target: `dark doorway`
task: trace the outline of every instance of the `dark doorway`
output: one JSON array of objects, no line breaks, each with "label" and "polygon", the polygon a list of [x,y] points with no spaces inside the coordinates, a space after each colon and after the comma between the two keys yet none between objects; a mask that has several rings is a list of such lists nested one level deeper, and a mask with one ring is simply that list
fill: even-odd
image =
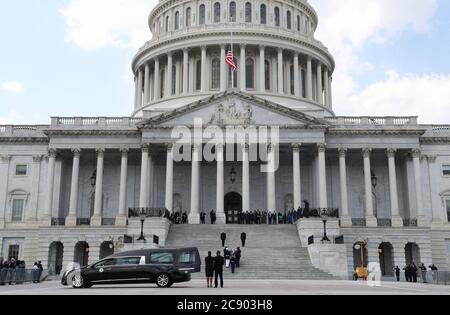
[{"label": "dark doorway", "polygon": [[64,247],[62,243],[60,242],[53,242],[50,246],[49,250],[48,273],[51,275],[60,275],[61,272],[63,267],[63,261]]},{"label": "dark doorway", "polygon": [[75,246],[74,258],[74,262],[79,263],[81,267],[89,265],[88,264],[89,258],[89,246],[87,242],[78,242]]},{"label": "dark doorway", "polygon": [[242,197],[239,193],[231,192],[225,196],[225,205],[226,223],[229,224],[238,224],[239,222],[239,217],[242,212]]}]

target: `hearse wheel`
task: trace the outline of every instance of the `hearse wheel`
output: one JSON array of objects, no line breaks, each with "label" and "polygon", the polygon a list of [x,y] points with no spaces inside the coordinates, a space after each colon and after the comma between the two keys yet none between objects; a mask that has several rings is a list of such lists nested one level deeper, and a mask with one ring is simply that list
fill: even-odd
[{"label": "hearse wheel", "polygon": [[72,277],[72,287],[76,289],[87,288],[91,288],[92,286],[93,285],[85,281],[84,277],[80,274],[77,274]]},{"label": "hearse wheel", "polygon": [[169,275],[164,273],[157,275],[156,284],[161,288],[167,288],[171,287],[173,283],[172,283]]}]

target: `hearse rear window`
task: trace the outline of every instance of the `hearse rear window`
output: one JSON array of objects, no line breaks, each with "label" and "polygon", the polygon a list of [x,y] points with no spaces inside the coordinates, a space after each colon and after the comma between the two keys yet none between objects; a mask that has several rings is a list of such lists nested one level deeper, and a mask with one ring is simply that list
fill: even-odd
[{"label": "hearse rear window", "polygon": [[178,262],[182,264],[194,264],[195,262],[195,256],[193,251],[184,251],[180,253],[179,257]]},{"label": "hearse rear window", "polygon": [[150,263],[159,264],[170,264],[174,262],[174,257],[172,253],[166,252],[162,252],[158,253],[152,253],[150,256]]}]

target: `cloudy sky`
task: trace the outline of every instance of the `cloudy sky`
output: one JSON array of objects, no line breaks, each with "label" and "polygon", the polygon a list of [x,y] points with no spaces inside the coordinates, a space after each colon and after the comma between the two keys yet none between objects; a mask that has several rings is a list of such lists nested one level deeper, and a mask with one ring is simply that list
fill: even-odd
[{"label": "cloudy sky", "polygon": [[[148,14],[158,0],[0,0],[0,124],[22,124],[49,123],[49,116],[125,116],[131,113],[134,92],[130,63],[135,52],[151,35],[146,24]],[[334,108],[337,115],[419,115],[421,123],[450,123],[450,0],[309,0],[319,14],[319,28],[315,37],[327,46],[335,57],[337,65],[333,82]]]}]

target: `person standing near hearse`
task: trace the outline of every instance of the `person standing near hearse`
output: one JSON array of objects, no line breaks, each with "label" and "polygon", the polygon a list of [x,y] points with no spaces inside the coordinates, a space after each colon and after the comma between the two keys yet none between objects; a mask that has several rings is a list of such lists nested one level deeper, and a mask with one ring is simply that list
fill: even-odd
[{"label": "person standing near hearse", "polygon": [[220,238],[222,242],[222,247],[225,247],[225,242],[227,238],[227,236],[225,232],[223,232],[220,237]]},{"label": "person standing near hearse", "polygon": [[214,259],[214,263],[215,283],[215,288],[219,287],[218,286],[218,278],[220,277],[221,284],[221,288],[225,287],[224,286],[223,275],[223,271],[224,259],[221,255],[221,252],[219,251],[218,250],[217,255]]},{"label": "person standing near hearse", "polygon": [[397,282],[400,282],[400,278],[401,270],[399,267],[400,266],[396,266],[394,269],[394,271],[396,276]]},{"label": "person standing near hearse", "polygon": [[205,269],[207,281],[207,288],[212,288],[213,286],[214,268],[214,259],[212,256],[212,252],[210,251],[209,250],[208,255],[205,259]]},{"label": "person standing near hearse", "polygon": [[245,247],[247,238],[247,235],[244,231],[241,235],[242,247]]}]

